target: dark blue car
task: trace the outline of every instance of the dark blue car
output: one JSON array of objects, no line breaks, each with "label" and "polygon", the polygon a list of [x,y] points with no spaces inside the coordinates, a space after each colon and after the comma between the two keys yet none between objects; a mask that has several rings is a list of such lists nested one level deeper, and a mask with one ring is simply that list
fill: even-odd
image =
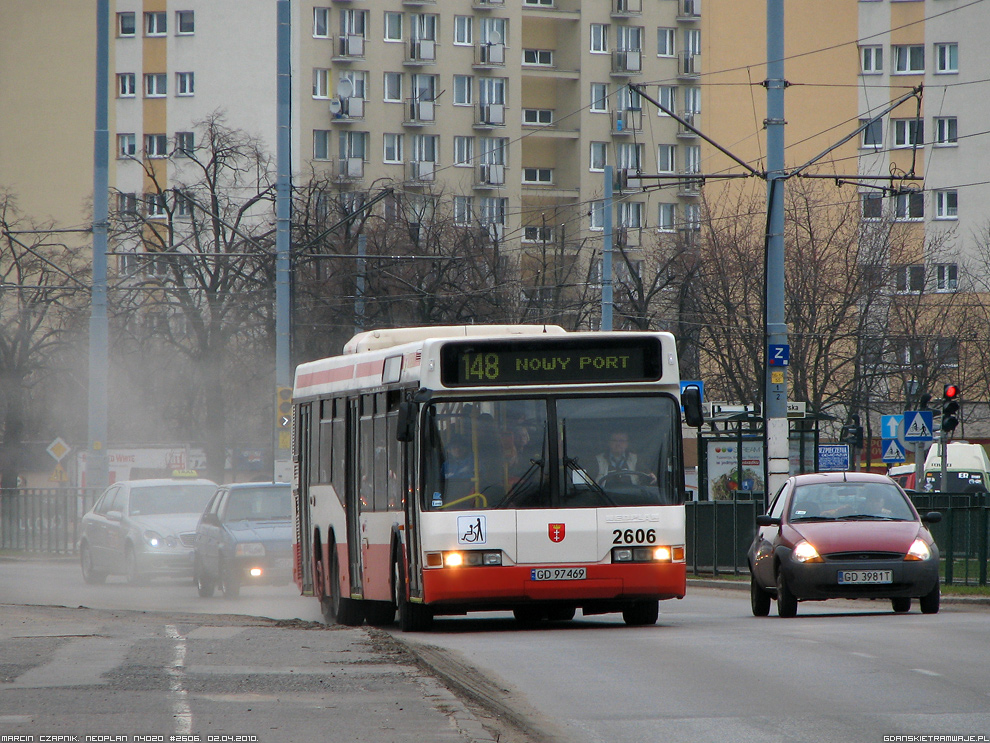
[{"label": "dark blue car", "polygon": [[196,583],[200,597],[211,597],[217,587],[226,598],[238,597],[241,586],[256,585],[288,584],[292,579],[292,556],[293,522],[290,484],[283,483],[238,483],[220,486],[209,502],[197,526],[194,548],[194,571]]}]

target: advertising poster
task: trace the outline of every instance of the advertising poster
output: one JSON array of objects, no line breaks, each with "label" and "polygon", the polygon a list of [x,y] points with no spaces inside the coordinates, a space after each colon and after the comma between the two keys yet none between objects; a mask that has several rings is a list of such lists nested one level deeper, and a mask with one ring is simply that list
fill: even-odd
[{"label": "advertising poster", "polygon": [[737,498],[751,498],[754,493],[765,493],[763,476],[764,466],[762,441],[742,441],[742,468],[741,479],[739,473],[739,442],[723,441],[709,441],[707,463],[709,487],[709,499],[714,500],[729,500]]}]

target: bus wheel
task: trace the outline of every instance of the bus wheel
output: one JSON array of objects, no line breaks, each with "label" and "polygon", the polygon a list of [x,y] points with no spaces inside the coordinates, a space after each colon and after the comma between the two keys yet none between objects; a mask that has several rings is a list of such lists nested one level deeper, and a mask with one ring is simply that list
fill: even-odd
[{"label": "bus wheel", "polygon": [[547,612],[540,607],[528,606],[521,606],[513,608],[513,614],[516,621],[520,624],[526,626],[536,625],[542,620],[547,618]]},{"label": "bus wheel", "polygon": [[632,626],[642,626],[655,624],[659,615],[659,602],[655,600],[635,601],[629,608],[623,610],[622,615],[626,624]]},{"label": "bus wheel", "polygon": [[547,610],[547,620],[553,622],[558,622],[569,621],[573,619],[576,613],[575,607],[566,606],[562,607],[553,606]]},{"label": "bus wheel", "polygon": [[407,598],[403,573],[400,566],[400,560],[396,559],[393,563],[393,597],[397,607],[400,627],[403,632],[423,632],[428,631],[432,628],[433,615],[432,610],[424,605],[410,602]]},{"label": "bus wheel", "polygon": [[339,561],[335,545],[331,543],[330,558],[330,590],[329,613],[328,620],[346,626],[358,626],[363,620],[363,616],[360,603],[352,599],[341,597]]}]

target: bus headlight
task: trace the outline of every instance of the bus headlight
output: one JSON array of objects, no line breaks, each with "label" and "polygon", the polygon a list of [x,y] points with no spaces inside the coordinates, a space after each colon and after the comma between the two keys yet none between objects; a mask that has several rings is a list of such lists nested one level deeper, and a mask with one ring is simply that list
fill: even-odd
[{"label": "bus headlight", "polygon": [[682,563],[685,559],[684,546],[673,546],[661,545],[657,546],[622,547],[612,549],[612,563],[619,563],[624,562],[643,563],[655,562],[670,563]]},{"label": "bus headlight", "polygon": [[502,551],[465,550],[461,551],[426,553],[426,567],[449,567],[498,566],[502,565]]}]

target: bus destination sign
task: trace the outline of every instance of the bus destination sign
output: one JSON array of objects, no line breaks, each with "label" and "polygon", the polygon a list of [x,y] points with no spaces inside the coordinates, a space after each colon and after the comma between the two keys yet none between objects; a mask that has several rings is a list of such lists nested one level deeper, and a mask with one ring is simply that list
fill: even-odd
[{"label": "bus destination sign", "polygon": [[661,376],[661,345],[659,339],[646,337],[630,338],[599,338],[589,339],[559,339],[459,342],[446,344],[441,351],[441,381],[445,386],[536,385],[605,383],[657,381]]}]

